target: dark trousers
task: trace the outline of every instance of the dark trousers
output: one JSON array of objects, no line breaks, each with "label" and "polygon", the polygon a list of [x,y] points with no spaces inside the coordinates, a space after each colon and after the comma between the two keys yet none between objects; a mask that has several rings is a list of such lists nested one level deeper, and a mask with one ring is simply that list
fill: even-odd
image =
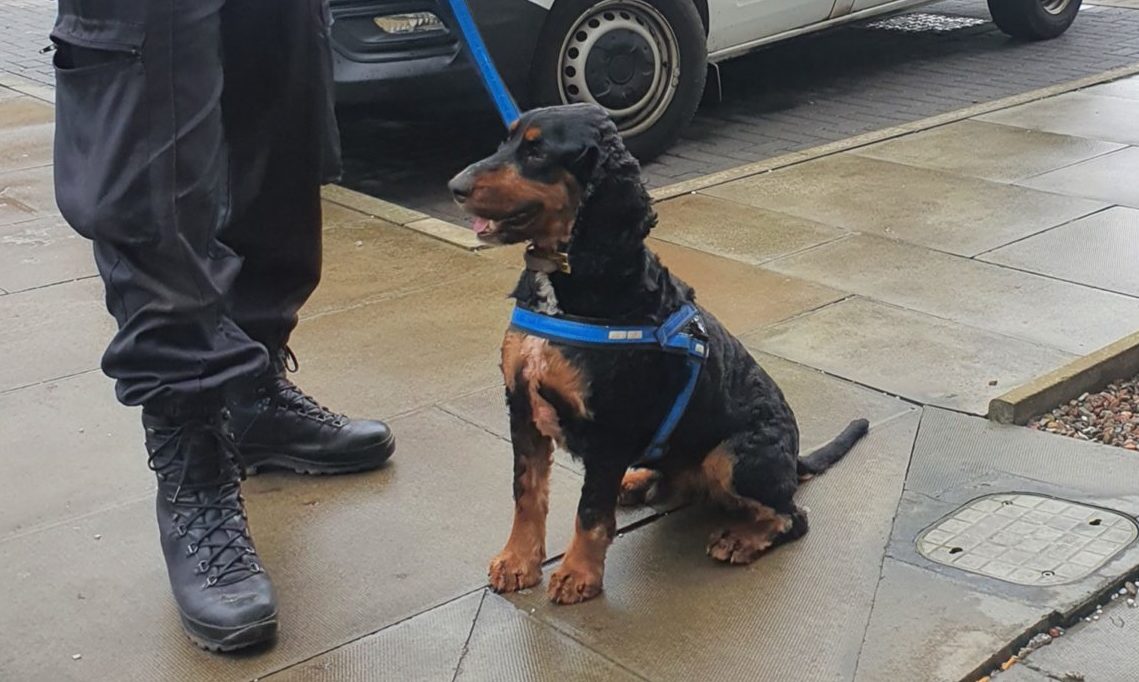
[{"label": "dark trousers", "polygon": [[338,173],[339,147],[332,108],[328,0],[59,0],[59,16],[52,35],[57,47],[55,171],[57,202],[65,219],[93,244],[98,268],[106,286],[106,301],[120,328],[103,357],[103,371],[116,380],[118,398],[129,406],[180,400],[219,392],[229,382],[263,373],[296,326],[298,311],[318,283],[321,266],[321,184]]}]

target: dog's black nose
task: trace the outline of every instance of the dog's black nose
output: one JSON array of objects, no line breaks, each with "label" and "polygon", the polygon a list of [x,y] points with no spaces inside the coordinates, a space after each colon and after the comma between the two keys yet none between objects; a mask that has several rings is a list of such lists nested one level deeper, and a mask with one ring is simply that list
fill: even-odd
[{"label": "dog's black nose", "polygon": [[470,173],[463,172],[456,176],[448,183],[448,187],[456,201],[461,204],[468,199],[472,191],[473,184]]}]

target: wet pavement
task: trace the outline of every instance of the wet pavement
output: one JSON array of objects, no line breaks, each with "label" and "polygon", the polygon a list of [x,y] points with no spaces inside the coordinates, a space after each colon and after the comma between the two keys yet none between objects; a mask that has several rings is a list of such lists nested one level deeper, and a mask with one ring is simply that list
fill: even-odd
[{"label": "wet pavement", "polygon": [[[983,420],[988,399],[1139,328],[1139,298],[1126,274],[1104,275],[1099,253],[1122,265],[1139,258],[1133,193],[1102,168],[1126,168],[1136,151],[1119,122],[1139,110],[1135,77],[662,201],[653,248],[743,340],[784,389],[801,422],[806,450],[826,441],[854,416],[871,420],[871,432],[839,467],[803,487],[799,500],[811,510],[812,532],[743,569],[718,566],[703,551],[717,517],[701,509],[635,510],[622,514],[601,597],[578,607],[554,607],[538,589],[504,598],[484,591],[485,569],[509,528],[511,463],[496,357],[520,260],[517,248],[471,252],[369,216],[339,189],[327,192],[325,276],[293,340],[303,365],[296,380],[336,410],[391,419],[400,447],[391,465],[367,475],[317,479],[269,474],[245,484],[252,529],[281,595],[282,639],[268,650],[228,659],[190,647],[175,617],[156,540],[152,490],[136,412],[114,404],[111,383],[97,371],[111,328],[86,244],[63,229],[51,203],[51,170],[41,144],[0,158],[0,388],[0,680],[534,680],[538,679],[961,680],[987,672],[1022,637],[1058,618],[1072,617],[1139,566],[1139,545],[1092,559],[1089,577],[1030,587],[987,576],[917,552],[918,536],[978,498],[1011,492],[1048,496],[1135,516],[1139,458],[1126,451]],[[576,464],[560,455],[552,482],[548,572],[570,535],[581,476]],[[0,88],[0,139],[47,140],[51,108]],[[1086,534],[1108,532],[1091,512],[1064,520],[1040,550],[1062,553]],[[1014,549],[997,535],[976,542],[994,552],[989,574],[1012,564]],[[953,153],[981,139],[976,155]]]},{"label": "wet pavement", "polygon": [[[984,1],[951,0],[924,7],[896,19],[854,25],[782,43],[722,65],[723,100],[704,104],[678,144],[645,168],[646,178],[656,188],[736,166],[822,145],[862,133],[910,122],[1139,62],[1139,15],[1134,4],[1085,2],[1076,23],[1058,40],[1029,43],[1009,39],[991,23]],[[461,223],[463,218],[442,188],[454,173],[496,146],[502,127],[492,113],[454,118],[439,112],[425,112],[423,120],[395,123],[353,111],[342,118],[347,158],[345,184],[353,189],[445,219]],[[1134,119],[1119,127],[1134,128]]]}]

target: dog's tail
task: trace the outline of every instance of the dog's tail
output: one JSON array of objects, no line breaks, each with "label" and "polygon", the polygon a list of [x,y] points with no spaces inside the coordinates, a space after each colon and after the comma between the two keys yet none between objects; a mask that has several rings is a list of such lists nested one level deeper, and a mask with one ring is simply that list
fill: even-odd
[{"label": "dog's tail", "polygon": [[842,459],[869,430],[869,422],[865,419],[856,419],[849,424],[834,440],[816,450],[809,455],[798,460],[798,473],[801,480],[806,480],[825,471]]}]

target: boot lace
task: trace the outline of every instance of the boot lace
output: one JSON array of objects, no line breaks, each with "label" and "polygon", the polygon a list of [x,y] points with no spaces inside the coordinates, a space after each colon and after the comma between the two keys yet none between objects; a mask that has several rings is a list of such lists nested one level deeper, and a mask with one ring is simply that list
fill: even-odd
[{"label": "boot lace", "polygon": [[285,371],[275,376],[269,389],[273,395],[280,407],[310,419],[337,427],[344,426],[348,420],[345,415],[335,412],[323,406],[288,379],[286,373],[296,372],[300,366],[295,353],[286,345],[282,350],[280,358],[280,365]]},{"label": "boot lace", "polygon": [[[174,428],[154,448],[148,459],[148,465],[167,488],[173,485],[173,491],[166,498],[174,509],[172,521],[179,536],[192,538],[185,550],[189,557],[200,557],[196,571],[206,576],[206,587],[232,584],[262,572],[246,523],[239,482],[244,476],[236,446],[230,436],[218,425],[201,421],[191,421]],[[216,479],[198,482],[190,478],[191,465],[183,453],[189,438],[208,439],[217,447],[222,459]]]}]

